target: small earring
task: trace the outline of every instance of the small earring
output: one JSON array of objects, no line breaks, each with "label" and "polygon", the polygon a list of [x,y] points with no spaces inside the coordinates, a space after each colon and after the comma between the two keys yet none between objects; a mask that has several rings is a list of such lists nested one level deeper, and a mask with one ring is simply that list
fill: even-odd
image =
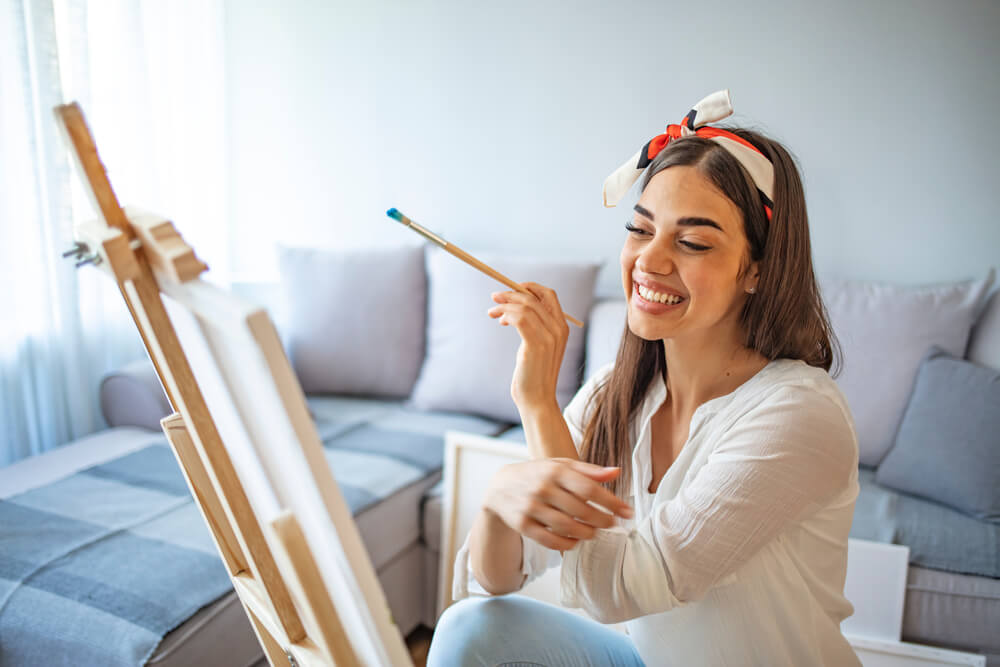
[{"label": "small earring", "polygon": [[756,287],[752,287],[747,290],[747,292],[750,294],[755,294],[756,292]]}]

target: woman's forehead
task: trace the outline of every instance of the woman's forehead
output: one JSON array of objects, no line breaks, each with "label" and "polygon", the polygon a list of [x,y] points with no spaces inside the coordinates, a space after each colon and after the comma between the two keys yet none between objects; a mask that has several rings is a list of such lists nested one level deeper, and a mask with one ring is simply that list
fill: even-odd
[{"label": "woman's forehead", "polygon": [[703,218],[716,221],[724,231],[735,230],[739,228],[742,218],[739,208],[696,168],[687,166],[677,166],[664,169],[653,176],[644,190],[636,211],[658,223],[671,223],[681,218]]}]

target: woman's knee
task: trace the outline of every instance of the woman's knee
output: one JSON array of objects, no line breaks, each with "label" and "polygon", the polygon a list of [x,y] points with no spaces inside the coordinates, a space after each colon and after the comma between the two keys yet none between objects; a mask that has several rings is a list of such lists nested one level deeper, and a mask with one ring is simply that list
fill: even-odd
[{"label": "woman's knee", "polygon": [[503,649],[503,639],[518,619],[516,599],[504,597],[468,598],[454,604],[443,613],[436,626],[427,665],[464,665],[489,664],[497,652]]},{"label": "woman's knee", "polygon": [[469,640],[483,640],[492,632],[509,625],[516,615],[511,599],[502,597],[473,597],[459,601],[448,608],[440,618],[435,629],[435,634],[439,633],[445,637],[459,637]]}]

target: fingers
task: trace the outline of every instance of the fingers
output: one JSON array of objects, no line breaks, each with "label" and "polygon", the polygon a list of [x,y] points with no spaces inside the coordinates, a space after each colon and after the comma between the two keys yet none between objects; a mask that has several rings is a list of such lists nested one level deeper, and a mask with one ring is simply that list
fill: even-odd
[{"label": "fingers", "polygon": [[534,295],[548,310],[553,316],[558,317],[560,321],[564,321],[562,313],[562,309],[555,290],[540,284],[532,282],[529,282],[520,284]]},{"label": "fingers", "polygon": [[[529,293],[524,293],[516,291],[496,292],[491,295],[493,300],[501,304],[520,304],[535,310],[544,324],[564,337],[568,336],[569,328],[554,290],[539,284],[530,282],[521,284]],[[493,312],[500,312],[495,306],[491,311],[491,317]]]},{"label": "fingers", "polygon": [[554,550],[565,551],[569,550],[576,546],[578,540],[561,536],[550,531],[543,525],[535,521],[528,521],[519,532],[544,546]]},{"label": "fingers", "polygon": [[551,330],[542,319],[537,310],[521,304],[508,303],[493,308],[487,313],[494,318],[500,318],[501,325],[512,325],[521,333],[539,337],[550,344],[557,344],[559,340],[559,335]]},{"label": "fingers", "polygon": [[596,528],[583,522],[578,521],[571,516],[549,505],[539,501],[535,501],[530,504],[527,511],[530,518],[546,527],[550,531],[564,537],[572,538],[576,540],[585,539],[590,539],[596,534]]},{"label": "fingers", "polygon": [[569,492],[557,487],[542,494],[541,499],[553,507],[578,521],[597,528],[610,528],[615,525],[615,520],[613,515],[602,511],[588,504]]},{"label": "fingers", "polygon": [[624,518],[631,518],[634,514],[633,509],[609,490],[599,484],[595,477],[600,481],[609,481],[620,474],[620,469],[617,473],[610,469],[583,462],[569,460],[563,464],[563,468],[557,475],[556,481],[560,486],[583,500],[593,502]]}]

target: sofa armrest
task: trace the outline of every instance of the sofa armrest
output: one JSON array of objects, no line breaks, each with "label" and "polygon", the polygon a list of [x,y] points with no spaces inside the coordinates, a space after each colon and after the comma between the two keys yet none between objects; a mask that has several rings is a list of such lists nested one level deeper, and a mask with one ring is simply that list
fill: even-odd
[{"label": "sofa armrest", "polygon": [[137,426],[157,431],[161,429],[159,421],[171,413],[172,409],[152,365],[148,359],[141,359],[131,363],[105,376],[101,382],[100,393],[100,402],[103,415],[109,426]]}]

